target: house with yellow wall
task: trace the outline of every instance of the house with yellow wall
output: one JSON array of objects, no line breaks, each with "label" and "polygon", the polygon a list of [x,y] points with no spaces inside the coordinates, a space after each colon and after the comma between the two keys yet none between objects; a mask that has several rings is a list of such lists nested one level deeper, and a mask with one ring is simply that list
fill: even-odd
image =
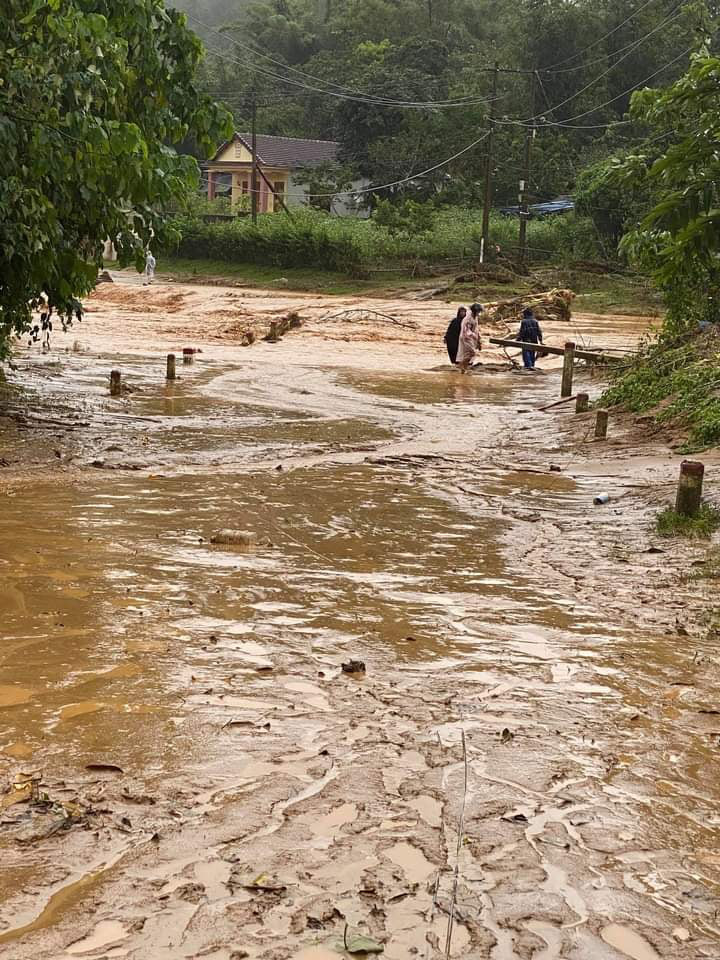
[{"label": "house with yellow wall", "polygon": [[[264,135],[257,135],[257,160],[264,177],[258,173],[257,181],[258,197],[258,211],[262,213],[275,212],[281,208],[281,200],[289,207],[307,205],[309,201],[307,186],[297,182],[299,170],[330,165],[337,162],[339,147],[338,142]],[[208,198],[212,200],[221,195],[230,196],[234,208],[250,209],[252,182],[252,139],[250,134],[236,133],[232,139],[224,143],[205,166]],[[341,215],[358,215],[359,204],[352,197],[342,194],[332,200],[331,211]],[[351,186],[351,192],[362,187],[366,181],[359,181]]]}]

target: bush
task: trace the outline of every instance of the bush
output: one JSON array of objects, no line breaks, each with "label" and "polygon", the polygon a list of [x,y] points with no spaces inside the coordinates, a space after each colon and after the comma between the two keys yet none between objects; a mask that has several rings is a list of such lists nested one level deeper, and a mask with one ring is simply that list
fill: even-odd
[{"label": "bush", "polygon": [[717,334],[712,331],[702,335],[694,334],[672,341],[661,340],[648,346],[627,366],[618,371],[611,386],[600,400],[604,406],[621,405],[636,413],[651,411],[656,422],[661,425],[674,421],[687,426],[689,438],[685,450],[703,449],[720,443],[720,342]]},{"label": "bush", "polygon": [[[293,209],[291,218],[279,213],[261,215],[256,226],[245,216],[223,223],[207,223],[195,212],[176,219],[174,225],[181,238],[173,253],[187,259],[211,259],[231,263],[249,263],[268,266],[318,268],[357,276],[375,266],[403,268],[407,264],[419,261],[433,265],[446,260],[477,259],[480,253],[482,210],[447,208],[434,214],[426,205],[405,203],[395,210],[387,209],[373,221],[334,217],[310,208]],[[602,256],[591,221],[570,214],[543,220],[531,221],[528,226],[528,241],[532,254],[535,249],[540,260],[564,261]],[[518,220],[494,215],[491,222],[491,238],[513,257],[517,245]]]}]

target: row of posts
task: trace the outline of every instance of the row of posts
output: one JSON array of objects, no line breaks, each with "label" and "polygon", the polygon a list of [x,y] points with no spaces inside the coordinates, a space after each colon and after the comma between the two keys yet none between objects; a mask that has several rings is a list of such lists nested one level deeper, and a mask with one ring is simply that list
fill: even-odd
[{"label": "row of posts", "polygon": [[[694,517],[698,515],[702,504],[702,499],[705,467],[702,463],[693,461],[684,461],[681,466],[676,499],[676,513],[683,516]],[[576,345],[572,342],[565,342],[561,390],[561,399],[572,398],[575,355]],[[597,411],[595,427],[595,440],[603,440],[607,438],[609,419],[609,411],[601,409]],[[576,413],[585,413],[589,411],[589,394],[581,393],[576,396]]]},{"label": "row of posts", "polygon": [[[110,396],[117,396],[121,395],[123,390],[121,372],[118,370],[112,370],[110,374]],[[176,379],[176,354],[168,354],[166,362],[166,381],[172,381]],[[183,365],[189,365],[194,362],[195,348],[183,348]]]}]

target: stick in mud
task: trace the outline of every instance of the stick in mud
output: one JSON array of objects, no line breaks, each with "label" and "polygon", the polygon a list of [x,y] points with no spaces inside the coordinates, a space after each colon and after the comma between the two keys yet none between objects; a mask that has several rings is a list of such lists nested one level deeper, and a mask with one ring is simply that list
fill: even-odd
[{"label": "stick in mud", "polygon": [[577,395],[576,402],[576,413],[583,413],[588,411],[589,407],[589,395],[585,393],[581,393]]},{"label": "stick in mud", "polygon": [[176,359],[174,354],[168,354],[167,357],[167,361],[166,380],[172,380],[176,379]]},{"label": "stick in mud", "polygon": [[704,464],[692,461],[682,461],[677,491],[676,512],[681,515],[688,517],[696,517],[699,513],[702,501],[704,474]]},{"label": "stick in mud", "polygon": [[609,412],[606,410],[598,410],[597,414],[595,432],[595,439],[602,440],[607,438],[609,416]]},{"label": "stick in mud", "polygon": [[572,342],[566,342],[564,350],[564,359],[561,390],[561,397],[568,398],[572,395],[575,353],[576,345]]},{"label": "stick in mud", "polygon": [[110,374],[110,396],[118,396],[122,393],[121,372],[117,370],[113,370]]}]

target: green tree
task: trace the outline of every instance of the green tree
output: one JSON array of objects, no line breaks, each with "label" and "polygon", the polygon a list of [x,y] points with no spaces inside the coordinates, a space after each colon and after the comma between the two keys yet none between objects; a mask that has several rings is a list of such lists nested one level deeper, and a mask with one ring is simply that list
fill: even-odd
[{"label": "green tree", "polygon": [[720,297],[720,105],[717,92],[720,87],[720,58],[704,53],[695,56],[686,75],[664,90],[645,90],[634,94],[632,113],[658,130],[672,131],[673,141],[657,160],[643,153],[631,154],[618,169],[617,176],[623,184],[652,191],[658,200],[640,225],[623,239],[622,248],[644,269],[651,273],[665,294],[669,308],[668,329],[677,330],[702,319],[717,321]]},{"label": "green tree", "polygon": [[114,239],[122,263],[142,265],[147,247],[167,240],[166,214],[200,182],[197,162],[172,148],[189,136],[207,153],[229,132],[229,115],[200,92],[195,78],[202,51],[200,41],[186,28],[184,15],[164,8],[162,0],[6,0],[0,24],[0,315],[0,354],[7,353],[9,336],[27,329],[32,310],[43,297],[61,314],[67,313],[75,299],[93,288],[106,238]]},{"label": "green tree", "polygon": [[592,219],[599,233],[616,249],[625,232],[635,227],[648,212],[651,205],[649,184],[645,179],[634,182],[618,177],[617,171],[622,158],[610,156],[586,168],[578,177],[575,195],[577,212]]}]

